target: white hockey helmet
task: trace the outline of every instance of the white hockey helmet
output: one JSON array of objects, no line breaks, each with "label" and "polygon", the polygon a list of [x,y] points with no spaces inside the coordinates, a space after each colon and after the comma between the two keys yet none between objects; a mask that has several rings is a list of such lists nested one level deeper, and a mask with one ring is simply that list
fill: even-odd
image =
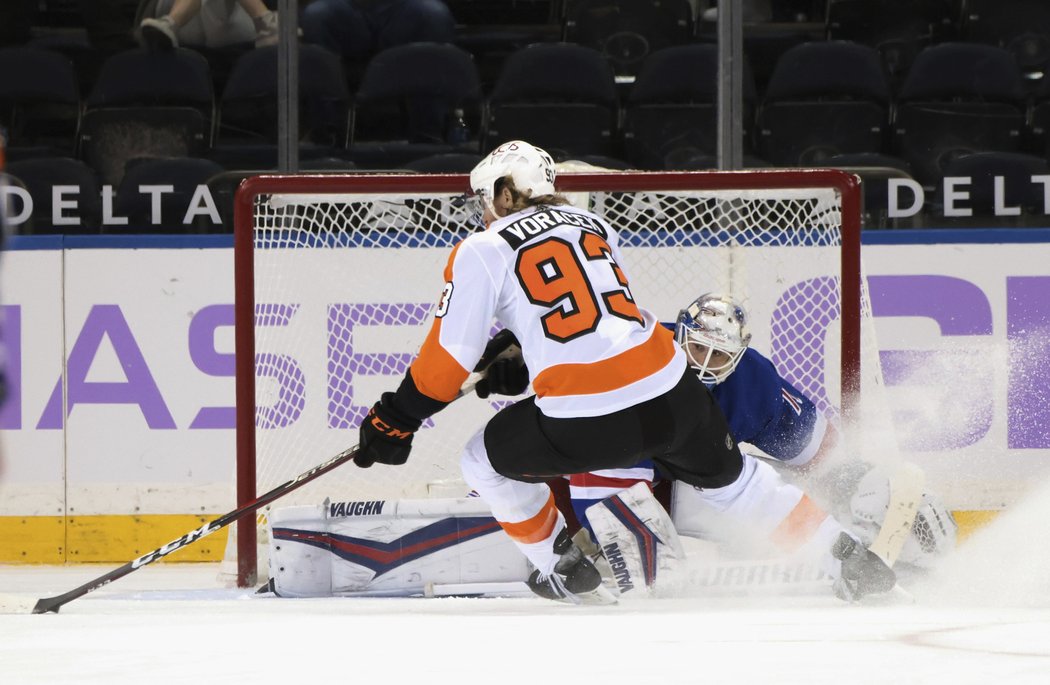
[{"label": "white hockey helmet", "polygon": [[676,340],[685,350],[690,366],[697,370],[704,382],[717,384],[723,381],[734,371],[750,342],[751,335],[747,330],[747,315],[743,307],[733,301],[727,296],[707,292],[678,313],[675,330]]},{"label": "white hockey helmet", "polygon": [[[903,544],[897,562],[923,568],[929,568],[941,557],[955,549],[958,527],[950,511],[939,498],[928,492],[924,492],[910,534]],[[889,507],[890,493],[890,480],[886,470],[872,467],[857,483],[857,488],[850,500],[850,512],[854,528],[866,544],[871,544],[880,530]]]},{"label": "white hockey helmet", "polygon": [[473,197],[480,201],[482,208],[493,210],[492,202],[496,194],[497,181],[510,176],[516,190],[530,197],[534,197],[556,193],[554,183],[556,175],[554,162],[550,155],[542,149],[524,141],[517,140],[504,143],[496,148],[474,167],[470,174],[470,189]]}]

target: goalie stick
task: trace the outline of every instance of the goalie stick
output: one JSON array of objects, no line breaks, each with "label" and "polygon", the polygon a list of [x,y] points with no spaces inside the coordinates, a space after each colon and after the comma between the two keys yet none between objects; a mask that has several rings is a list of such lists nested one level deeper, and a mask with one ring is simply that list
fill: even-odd
[{"label": "goalie stick", "polygon": [[[349,461],[355,457],[359,448],[355,445],[294,478],[276,487],[255,499],[164,545],[78,587],[59,595],[39,599],[32,608],[31,614],[53,613],[57,613],[62,606],[129,574],[207,536],[256,511]],[[489,359],[484,358],[479,362],[478,371],[471,373],[465,381],[455,399],[459,399],[473,390],[475,386],[484,376],[486,367],[497,359],[517,354],[520,348],[512,344]],[[22,613],[24,609],[22,601],[0,599],[0,605],[9,612]]]},{"label": "goalie stick", "polygon": [[878,534],[869,549],[891,567],[895,564],[907,539],[911,532],[923,495],[925,483],[925,474],[921,468],[911,462],[903,462],[890,477],[890,497],[885,517]]}]

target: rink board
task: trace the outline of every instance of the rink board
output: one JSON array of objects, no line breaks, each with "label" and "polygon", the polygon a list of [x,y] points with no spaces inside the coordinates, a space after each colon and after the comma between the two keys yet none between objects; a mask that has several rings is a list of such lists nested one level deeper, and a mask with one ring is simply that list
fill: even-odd
[{"label": "rink board", "polygon": [[[194,521],[233,509],[233,259],[228,240],[103,239],[36,239],[17,240],[0,271],[12,393],[0,416],[3,468],[0,484],[0,562],[124,561],[129,547],[150,549],[195,526]],[[864,253],[888,389],[906,456],[925,467],[930,482],[956,511],[995,511],[1008,505],[1050,469],[1050,351],[1045,341],[1050,339],[1050,231],[1028,230],[1018,243],[966,243],[978,233],[951,233],[955,243],[866,245]],[[372,397],[385,379],[371,379],[362,392]],[[351,443],[357,438],[348,431],[335,442]],[[216,536],[211,552],[221,556],[220,536]],[[761,348],[762,330],[756,329],[756,347]]]}]

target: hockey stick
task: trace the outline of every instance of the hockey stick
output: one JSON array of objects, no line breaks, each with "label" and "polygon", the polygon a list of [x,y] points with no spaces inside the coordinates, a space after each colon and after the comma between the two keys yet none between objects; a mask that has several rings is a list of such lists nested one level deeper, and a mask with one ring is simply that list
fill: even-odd
[{"label": "hockey stick", "polygon": [[898,559],[904,543],[910,534],[922,499],[925,482],[925,474],[921,468],[911,462],[903,462],[890,477],[890,498],[886,514],[878,534],[869,549],[878,556],[888,565],[892,567]]},{"label": "hockey stick", "polygon": [[263,507],[352,459],[358,453],[358,446],[355,445],[319,465],[280,485],[255,499],[188,533],[99,577],[63,594],[38,600],[32,609],[32,613],[37,614],[58,611],[60,607],[90,592],[102,587],[213,533],[218,530]]},{"label": "hockey stick", "polygon": [[[76,588],[60,595],[39,599],[31,609],[34,614],[57,612],[64,605],[129,574],[217,531],[271,503],[349,461],[356,456],[358,449],[356,445],[339,454],[228,513],[162,546]],[[483,359],[479,366],[481,371],[471,373],[461,387],[455,399],[459,399],[473,390],[475,386],[484,376],[488,365],[497,359],[517,353],[517,347],[512,345],[489,360]]]}]

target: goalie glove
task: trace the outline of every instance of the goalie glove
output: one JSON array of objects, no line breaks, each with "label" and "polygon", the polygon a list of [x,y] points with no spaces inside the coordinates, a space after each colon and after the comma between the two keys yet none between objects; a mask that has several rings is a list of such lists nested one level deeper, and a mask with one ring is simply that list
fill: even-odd
[{"label": "goalie glove", "polygon": [[381,400],[374,405],[360,425],[358,451],[353,461],[356,465],[363,468],[371,467],[375,463],[394,465],[404,464],[408,459],[415,431],[419,429],[422,421],[408,417],[397,410],[393,403],[394,393],[388,392],[381,395]]},{"label": "goalie glove", "polygon": [[494,394],[514,396],[522,394],[530,384],[529,373],[522,356],[519,342],[510,330],[502,329],[489,341],[474,371],[484,373],[484,377],[476,384],[475,391],[478,397],[484,399]]}]

